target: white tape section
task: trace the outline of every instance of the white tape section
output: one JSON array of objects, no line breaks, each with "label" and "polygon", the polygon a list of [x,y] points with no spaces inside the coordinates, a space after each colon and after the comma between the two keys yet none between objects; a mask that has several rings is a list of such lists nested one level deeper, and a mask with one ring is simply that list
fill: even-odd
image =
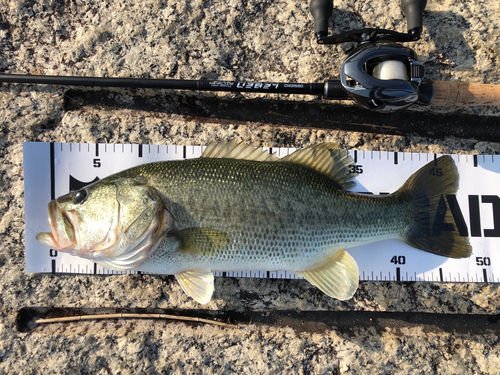
[{"label": "white tape section", "polygon": [[[473,248],[473,255],[467,259],[450,259],[429,254],[415,249],[397,240],[388,240],[348,249],[359,265],[361,280],[431,281],[456,282],[500,282],[500,155],[453,155],[460,174],[460,187],[456,196],[443,197],[454,218],[451,228],[469,237]],[[204,148],[200,146],[175,146],[45,143],[24,143],[25,206],[26,214],[26,272],[37,272],[107,274],[122,273],[104,269],[92,262],[47,248],[34,240],[37,232],[50,231],[47,217],[47,205],[50,200],[91,182],[130,167],[148,162],[200,157]],[[430,154],[364,151],[350,151],[355,163],[352,167],[358,171],[357,185],[352,191],[378,194],[391,193],[401,186],[412,173],[439,155]],[[216,276],[295,278],[294,273],[282,271],[277,272],[247,271],[243,272],[217,272]],[[294,149],[272,149],[281,157],[291,153]]]}]

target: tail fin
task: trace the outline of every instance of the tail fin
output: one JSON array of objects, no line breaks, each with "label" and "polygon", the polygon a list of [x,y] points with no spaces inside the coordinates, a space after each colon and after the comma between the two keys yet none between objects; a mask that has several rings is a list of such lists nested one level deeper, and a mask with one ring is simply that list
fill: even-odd
[{"label": "tail fin", "polygon": [[434,254],[454,258],[462,258],[471,256],[472,249],[468,238],[460,235],[454,223],[452,213],[446,203],[445,195],[454,195],[458,189],[459,179],[458,171],[453,160],[450,156],[442,156],[429,163],[413,174],[397,192],[401,194],[409,194],[413,199],[413,215],[412,222],[403,240],[411,246]]}]

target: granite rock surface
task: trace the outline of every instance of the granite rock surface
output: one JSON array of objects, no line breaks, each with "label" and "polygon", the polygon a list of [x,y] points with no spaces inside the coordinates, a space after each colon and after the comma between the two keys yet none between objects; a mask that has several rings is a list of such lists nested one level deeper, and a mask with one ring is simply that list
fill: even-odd
[{"label": "granite rock surface", "polygon": [[[467,138],[380,134],[323,128],[316,123],[307,128],[267,123],[265,119],[237,121],[186,115],[193,100],[203,107],[207,97],[224,100],[262,99],[317,103],[320,99],[306,96],[216,93],[168,92],[169,101],[148,108],[148,99],[157,101],[158,93],[152,90],[78,88],[66,87],[4,84],[0,86],[0,245],[0,371],[6,373],[235,373],[298,373],[302,374],[353,373],[415,374],[422,373],[458,374],[462,373],[493,374],[500,370],[499,322],[464,330],[414,324],[357,327],[348,330],[302,317],[300,322],[273,320],[275,312],[366,312],[449,314],[449,319],[500,314],[500,289],[499,284],[363,282],[352,300],[341,302],[328,298],[307,283],[296,280],[278,280],[217,278],[214,299],[202,308],[184,294],[172,276],[131,275],[113,276],[26,274],[24,267],[24,213],[22,141],[202,145],[214,140],[235,139],[261,146],[301,147],[320,142],[335,142],[348,149],[475,154],[500,154],[500,143]],[[0,72],[61,75],[300,82],[321,82],[336,76],[346,55],[344,46],[317,46],[313,33],[313,22],[306,0],[177,0],[98,0],[5,0],[0,3]],[[424,13],[424,32],[421,40],[412,45],[427,69],[428,79],[500,84],[500,7],[496,0],[458,2],[443,0],[430,2]],[[143,308],[158,311],[204,314],[209,318],[227,312],[238,324],[238,313],[258,312],[269,317],[258,323],[242,318],[238,329],[171,321],[145,320],[116,320],[38,325],[19,321],[21,308],[102,309],[106,311]],[[406,31],[406,21],[397,2],[337,0],[329,28],[336,33],[354,28],[377,27]],[[493,107],[451,108],[414,107],[407,111],[409,120],[424,113],[473,115],[499,125],[500,111]],[[87,94],[112,99],[113,105],[80,102]]]}]

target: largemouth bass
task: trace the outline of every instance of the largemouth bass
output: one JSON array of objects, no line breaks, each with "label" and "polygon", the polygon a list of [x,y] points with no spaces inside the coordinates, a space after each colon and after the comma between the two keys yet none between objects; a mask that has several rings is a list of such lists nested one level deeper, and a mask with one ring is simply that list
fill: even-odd
[{"label": "largemouth bass", "polygon": [[[444,155],[423,167],[409,178],[403,186],[393,194],[377,196],[352,193],[346,190],[354,185],[354,174],[348,171],[353,162],[346,151],[337,150],[333,144],[319,144],[297,151],[282,159],[249,145],[223,142],[208,146],[201,158],[145,164],[118,173],[51,201],[48,207],[51,232],[37,234],[37,240],[54,249],[92,260],[111,270],[135,270],[160,274],[173,274],[187,294],[202,304],[209,302],[214,291],[213,271],[259,271],[288,270],[304,278],[330,296],[342,300],[350,299],[358,288],[359,273],[356,261],[344,250],[349,247],[385,239],[399,239],[416,248],[442,256],[457,258],[471,256],[471,247],[467,237],[460,237],[457,231],[435,231],[436,223],[431,222],[443,195],[455,194],[458,188],[458,173],[452,158]],[[441,173],[432,173],[437,167]]]}]

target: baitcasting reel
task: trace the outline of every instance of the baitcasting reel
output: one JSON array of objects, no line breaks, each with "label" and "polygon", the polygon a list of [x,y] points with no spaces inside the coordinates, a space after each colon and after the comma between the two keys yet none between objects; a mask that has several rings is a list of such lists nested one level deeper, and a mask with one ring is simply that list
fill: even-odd
[{"label": "baitcasting reel", "polygon": [[368,28],[350,31],[336,35],[328,36],[328,20],[333,10],[333,0],[311,0],[310,7],[315,23],[315,31],[318,44],[335,44],[349,42],[355,42],[359,45],[351,51],[341,68],[340,80],[343,88],[351,98],[361,105],[372,110],[383,111],[393,111],[405,108],[417,102],[421,104],[429,104],[434,94],[434,88],[431,82],[423,81],[425,70],[424,66],[418,62],[416,53],[411,49],[397,43],[419,41],[422,30],[422,13],[426,5],[427,0],[402,0],[401,5],[403,12],[407,17],[408,33],[400,33],[395,31],[376,28]]}]

